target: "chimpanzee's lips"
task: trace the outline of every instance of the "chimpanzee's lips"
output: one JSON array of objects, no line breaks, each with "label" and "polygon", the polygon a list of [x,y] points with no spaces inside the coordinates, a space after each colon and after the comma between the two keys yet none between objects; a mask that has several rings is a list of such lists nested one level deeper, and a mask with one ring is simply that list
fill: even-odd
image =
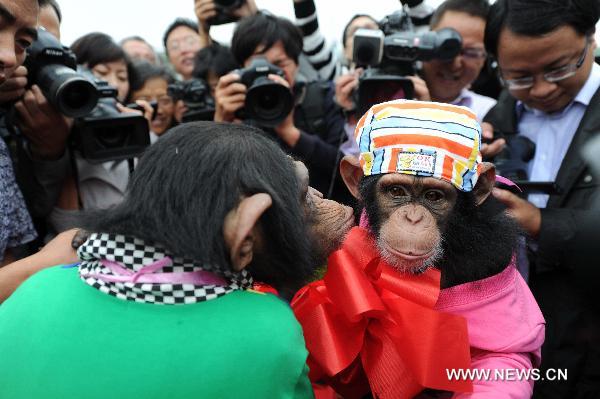
[{"label": "chimpanzee's lips", "polygon": [[396,256],[403,259],[413,262],[430,258],[434,253],[434,249],[430,250],[426,252],[419,252],[415,250],[408,253],[394,249],[388,243],[384,242],[385,250],[392,255]]}]

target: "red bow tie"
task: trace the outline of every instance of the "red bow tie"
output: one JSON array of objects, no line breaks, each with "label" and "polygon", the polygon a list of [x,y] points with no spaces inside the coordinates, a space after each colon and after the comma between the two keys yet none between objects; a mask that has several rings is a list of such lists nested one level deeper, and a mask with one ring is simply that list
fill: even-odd
[{"label": "red bow tie", "polygon": [[469,392],[473,389],[470,381],[453,381],[448,378],[446,369],[468,369],[471,365],[466,320],[461,317],[432,310],[439,296],[440,272],[432,268],[419,275],[400,273],[383,262],[367,230],[355,226],[348,235],[341,249],[331,254],[325,279],[307,285],[298,292],[292,302],[293,309],[303,328],[308,354],[311,381],[328,383],[346,398],[361,397],[370,392],[377,398],[411,398],[426,388],[450,391]]}]

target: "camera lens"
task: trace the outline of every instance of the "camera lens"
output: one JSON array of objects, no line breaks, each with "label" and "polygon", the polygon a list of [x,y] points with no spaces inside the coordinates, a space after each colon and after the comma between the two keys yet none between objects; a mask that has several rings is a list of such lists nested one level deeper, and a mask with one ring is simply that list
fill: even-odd
[{"label": "camera lens", "polygon": [[289,89],[281,84],[276,83],[265,77],[261,77],[248,89],[245,106],[248,116],[256,121],[263,126],[268,127],[275,127],[286,118],[292,109],[293,105],[293,98]]},{"label": "camera lens", "polygon": [[70,80],[58,89],[56,95],[59,109],[66,115],[76,117],[86,115],[96,106],[98,97],[96,89],[86,80]]}]

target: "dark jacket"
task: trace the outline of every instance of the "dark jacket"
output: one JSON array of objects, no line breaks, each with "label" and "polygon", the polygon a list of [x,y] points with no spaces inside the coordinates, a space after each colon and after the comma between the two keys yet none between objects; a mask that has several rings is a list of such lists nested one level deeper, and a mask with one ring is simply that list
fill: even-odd
[{"label": "dark jacket", "polygon": [[[555,182],[561,192],[550,196],[546,209],[541,209],[542,220],[539,237],[536,241],[537,249],[530,254],[530,285],[547,322],[546,341],[542,350],[542,368],[568,369],[568,381],[538,381],[535,386],[534,397],[545,398],[567,398],[600,397],[600,301],[597,295],[593,295],[598,289],[600,264],[585,256],[580,256],[582,251],[590,253],[592,246],[600,243],[600,225],[590,227],[590,220],[600,220],[596,206],[600,201],[600,179],[593,175],[581,157],[581,150],[589,140],[600,135],[600,89],[593,97],[584,115],[561,165]],[[485,120],[493,125],[495,130],[503,133],[507,137],[518,134],[516,102],[505,90],[500,96],[497,105],[486,115]],[[588,235],[593,231],[596,238],[592,240]]]},{"label": "dark jacket", "polygon": [[[301,132],[300,138],[294,147],[290,147],[279,141],[282,148],[299,160],[304,162],[310,174],[310,185],[321,192],[326,197],[347,204],[352,204],[352,197],[341,178],[339,171],[339,165],[343,155],[339,149],[346,137],[344,129],[345,121],[342,111],[334,100],[334,90],[331,82],[319,81],[314,81],[296,87],[297,104],[294,110],[294,124]],[[331,190],[331,196],[327,195]]]}]

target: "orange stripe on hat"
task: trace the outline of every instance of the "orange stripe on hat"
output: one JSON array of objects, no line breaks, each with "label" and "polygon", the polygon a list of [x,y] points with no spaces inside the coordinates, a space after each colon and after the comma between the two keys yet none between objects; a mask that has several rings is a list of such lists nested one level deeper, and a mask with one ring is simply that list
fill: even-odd
[{"label": "orange stripe on hat", "polygon": [[413,101],[412,102],[404,101],[402,102],[391,102],[378,104],[373,106],[370,110],[375,114],[376,114],[384,109],[391,107],[399,109],[421,109],[425,108],[430,109],[435,109],[461,114],[473,119],[476,119],[476,115],[471,111],[463,107],[460,108],[455,106],[438,103]]},{"label": "orange stripe on hat", "polygon": [[414,144],[438,148],[443,148],[450,152],[467,159],[471,156],[473,149],[470,147],[462,145],[454,141],[439,137],[414,134],[397,134],[393,135],[382,136],[373,138],[373,141],[376,148],[401,145],[405,143],[412,145]]}]

